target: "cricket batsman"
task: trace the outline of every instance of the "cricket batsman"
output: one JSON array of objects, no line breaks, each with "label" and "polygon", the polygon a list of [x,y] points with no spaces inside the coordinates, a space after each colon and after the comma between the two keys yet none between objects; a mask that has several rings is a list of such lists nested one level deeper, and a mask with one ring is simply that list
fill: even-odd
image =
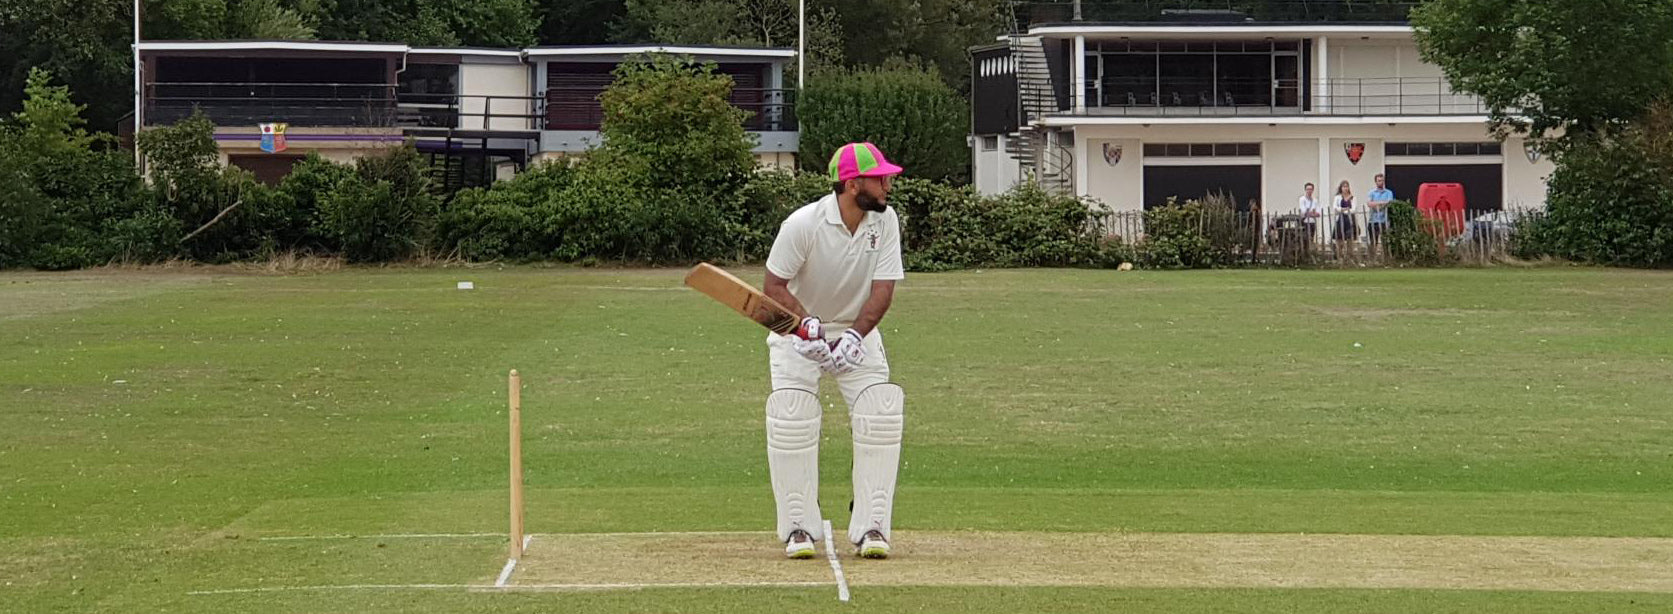
[{"label": "cricket batsman", "polygon": [[818,448],[821,432],[822,407],[816,394],[822,373],[833,375],[849,409],[853,444],[851,519],[847,537],[863,558],[886,559],[890,550],[891,516],[903,428],[903,390],[889,381],[890,371],[878,325],[890,306],[896,282],[904,277],[898,216],[886,204],[892,177],[902,171],[870,143],[851,143],[840,148],[828,163],[833,192],[791,214],[781,226],[768,257],[763,293],[785,306],[807,315],[793,335],[768,334],[772,392],[765,403],[769,468],[777,509],[777,533],[791,559],[813,558],[816,541],[826,538],[818,502]]}]

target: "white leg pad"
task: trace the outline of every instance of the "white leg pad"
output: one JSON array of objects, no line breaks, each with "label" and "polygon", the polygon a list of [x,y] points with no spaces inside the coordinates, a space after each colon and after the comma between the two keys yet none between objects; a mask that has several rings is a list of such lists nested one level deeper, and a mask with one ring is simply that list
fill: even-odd
[{"label": "white leg pad", "polygon": [[818,446],[821,434],[822,409],[816,394],[805,390],[786,388],[773,391],[768,397],[766,405],[766,424],[769,470],[777,508],[777,532],[781,541],[788,540],[792,531],[799,529],[807,532],[816,540],[823,539],[823,523],[818,506]]},{"label": "white leg pad", "polygon": [[893,499],[898,469],[904,421],[903,411],[904,393],[900,386],[892,383],[881,383],[870,386],[859,394],[850,410],[854,457],[853,474],[854,502],[848,534],[850,541],[857,544],[868,530],[878,530],[888,539],[891,535],[891,520]]}]

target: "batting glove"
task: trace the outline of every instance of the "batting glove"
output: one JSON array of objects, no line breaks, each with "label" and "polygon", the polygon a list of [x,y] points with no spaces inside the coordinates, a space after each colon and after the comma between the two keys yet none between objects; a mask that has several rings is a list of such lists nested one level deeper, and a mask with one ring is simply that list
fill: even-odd
[{"label": "batting glove", "polygon": [[856,330],[848,329],[843,334],[841,338],[833,344],[829,361],[830,370],[836,373],[850,373],[864,362],[865,354],[862,337]]},{"label": "batting glove", "polygon": [[815,317],[808,317],[803,319],[791,337],[793,349],[800,355],[809,360],[824,365],[829,361],[831,348],[825,340],[821,321]]}]

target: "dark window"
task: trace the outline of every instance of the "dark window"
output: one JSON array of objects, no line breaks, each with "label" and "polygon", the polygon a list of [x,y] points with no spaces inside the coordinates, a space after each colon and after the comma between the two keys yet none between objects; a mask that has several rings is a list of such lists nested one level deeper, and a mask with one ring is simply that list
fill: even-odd
[{"label": "dark window", "polygon": [[1143,149],[1146,157],[1204,158],[1219,157],[1260,156],[1261,147],[1259,143],[1146,143]]},{"label": "dark window", "polygon": [[399,94],[441,95],[451,96],[458,94],[458,77],[459,69],[458,65],[438,64],[411,64],[399,77]]},{"label": "dark window", "polygon": [[1489,143],[1481,143],[1480,150],[1481,155],[1502,155],[1502,145],[1497,142],[1491,142]]}]

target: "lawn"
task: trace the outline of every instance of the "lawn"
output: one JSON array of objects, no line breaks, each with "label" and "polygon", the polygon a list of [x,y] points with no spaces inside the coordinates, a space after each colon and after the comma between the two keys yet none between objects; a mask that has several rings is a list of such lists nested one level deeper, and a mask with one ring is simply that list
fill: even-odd
[{"label": "lawn", "polygon": [[[1138,272],[1021,269],[910,275],[883,325],[895,378],[907,391],[907,430],[896,524],[901,556],[881,563],[846,560],[856,604],[892,611],[1401,612],[1669,611],[1673,599],[1673,433],[1673,273],[1592,269]],[[264,275],[217,268],[0,275],[0,612],[804,611],[840,608],[826,561],[776,561],[761,409],[767,389],[764,331],[679,284],[683,271],[504,267],[469,269],[354,269],[311,275]],[[489,589],[506,558],[506,371],[522,371],[529,525],[538,534],[510,591]],[[823,484],[825,514],[841,527],[847,518],[847,413],[827,384]],[[577,578],[622,585],[686,577],[680,586],[569,590]],[[1112,575],[1141,554],[1180,567]],[[1561,567],[1566,560],[1596,562],[1587,574]]]}]

